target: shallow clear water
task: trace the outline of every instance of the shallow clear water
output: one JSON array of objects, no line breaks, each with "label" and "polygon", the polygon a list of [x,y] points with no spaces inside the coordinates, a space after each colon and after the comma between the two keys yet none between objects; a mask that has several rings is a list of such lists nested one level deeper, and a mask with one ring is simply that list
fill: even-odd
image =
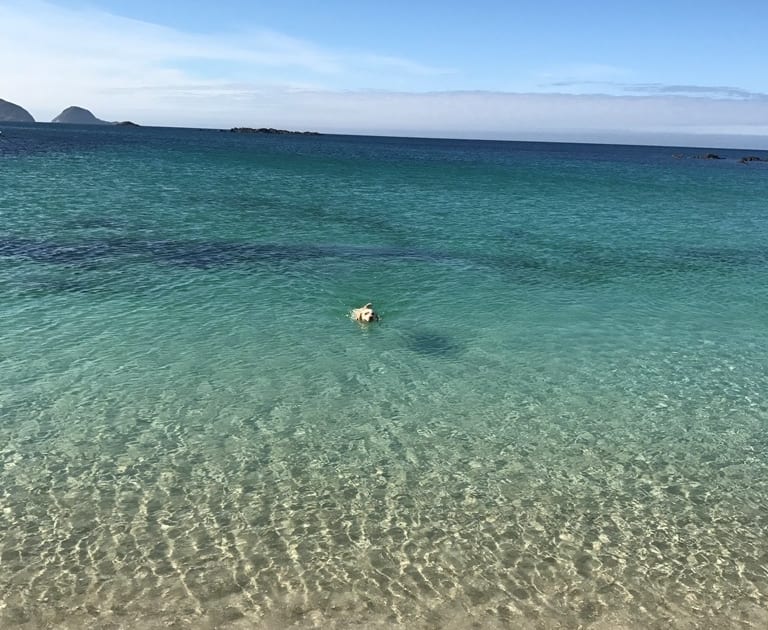
[{"label": "shallow clear water", "polygon": [[[21,628],[484,627],[702,628],[765,627],[768,617],[768,164],[739,164],[740,152],[722,151],[726,161],[692,159],[700,151],[661,148],[308,136],[250,136],[212,131],[7,125],[0,148],[0,626]],[[383,320],[368,327],[349,321],[348,311],[372,300]]]}]

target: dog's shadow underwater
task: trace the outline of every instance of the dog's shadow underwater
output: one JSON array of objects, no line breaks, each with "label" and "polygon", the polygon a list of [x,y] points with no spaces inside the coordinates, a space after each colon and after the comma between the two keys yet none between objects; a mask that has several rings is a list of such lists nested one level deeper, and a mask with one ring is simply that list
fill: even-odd
[{"label": "dog's shadow underwater", "polygon": [[[464,353],[466,346],[465,342],[441,330],[421,326],[402,329],[398,327],[394,331],[404,347],[410,351],[423,356],[441,358],[455,358]],[[374,310],[372,303],[366,303],[363,307],[351,309],[350,318],[354,320],[367,330],[371,330],[368,325],[381,320],[379,313]],[[395,321],[401,318],[395,317]]]},{"label": "dog's shadow underwater", "polygon": [[465,344],[457,338],[444,333],[445,332],[423,328],[415,328],[417,329],[406,330],[402,335],[405,347],[411,351],[424,356],[442,358],[455,358],[462,354],[465,350]]}]

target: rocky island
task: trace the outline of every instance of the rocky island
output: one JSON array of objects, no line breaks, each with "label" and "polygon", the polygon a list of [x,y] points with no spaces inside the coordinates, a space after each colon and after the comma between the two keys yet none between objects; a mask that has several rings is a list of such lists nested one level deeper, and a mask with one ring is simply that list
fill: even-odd
[{"label": "rocky island", "polygon": [[35,121],[31,114],[22,107],[13,103],[0,99],[0,122],[35,122]]},{"label": "rocky island", "polygon": [[89,110],[76,106],[70,106],[64,110],[51,121],[54,123],[79,124],[111,124],[113,123],[96,118]]},{"label": "rocky island", "polygon": [[293,131],[280,129],[268,128],[235,127],[230,129],[230,132],[239,133],[262,134],[284,135],[288,134],[293,135],[320,135],[320,132],[306,131]]}]

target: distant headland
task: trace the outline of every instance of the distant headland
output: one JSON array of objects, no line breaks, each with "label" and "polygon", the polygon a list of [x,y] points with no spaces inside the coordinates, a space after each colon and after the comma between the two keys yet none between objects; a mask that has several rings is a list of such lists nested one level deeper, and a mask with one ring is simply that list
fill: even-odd
[{"label": "distant headland", "polygon": [[285,134],[296,135],[322,135],[318,132],[312,131],[295,131],[270,128],[235,127],[228,131],[236,133],[261,134],[270,134],[281,135]]},{"label": "distant headland", "polygon": [[[66,108],[50,122],[68,124],[105,125],[114,125],[138,127],[139,125],[131,121],[113,122],[102,120],[98,118],[89,110],[78,106],[71,106]],[[0,122],[13,122],[32,123],[36,122],[33,116],[25,109],[19,105],[2,99],[0,99]]]},{"label": "distant headland", "polygon": [[29,112],[19,105],[0,99],[0,122],[36,122]]},{"label": "distant headland", "polygon": [[[75,105],[68,107],[57,116],[51,122],[75,125],[121,125],[127,127],[138,127],[139,125],[129,120],[125,120],[121,122],[112,122],[98,118],[90,111],[82,107]],[[20,105],[6,101],[0,98],[0,122],[37,122],[29,112]]]},{"label": "distant headland", "polygon": [[[62,124],[95,125],[113,125],[129,127],[140,127],[137,123],[130,121],[117,121],[111,122],[97,118],[90,110],[79,106],[68,106],[50,122]],[[26,109],[14,103],[0,99],[0,122],[13,122],[32,123],[36,122],[34,118]],[[284,135],[321,135],[318,131],[296,131],[264,127],[260,128],[242,127],[235,127],[228,130],[234,133]]]}]

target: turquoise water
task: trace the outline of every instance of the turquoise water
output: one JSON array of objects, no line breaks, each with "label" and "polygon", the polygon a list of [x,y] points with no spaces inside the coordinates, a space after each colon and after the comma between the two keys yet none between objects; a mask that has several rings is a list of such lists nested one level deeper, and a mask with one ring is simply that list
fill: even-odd
[{"label": "turquoise water", "polygon": [[[739,164],[740,151],[718,151],[728,160],[693,160],[694,149],[310,136],[255,136],[192,130],[36,126],[3,126],[0,155],[0,627],[29,628],[669,628],[763,628],[768,615],[768,164]],[[371,300],[383,319],[365,327],[349,320],[349,310]]]}]

